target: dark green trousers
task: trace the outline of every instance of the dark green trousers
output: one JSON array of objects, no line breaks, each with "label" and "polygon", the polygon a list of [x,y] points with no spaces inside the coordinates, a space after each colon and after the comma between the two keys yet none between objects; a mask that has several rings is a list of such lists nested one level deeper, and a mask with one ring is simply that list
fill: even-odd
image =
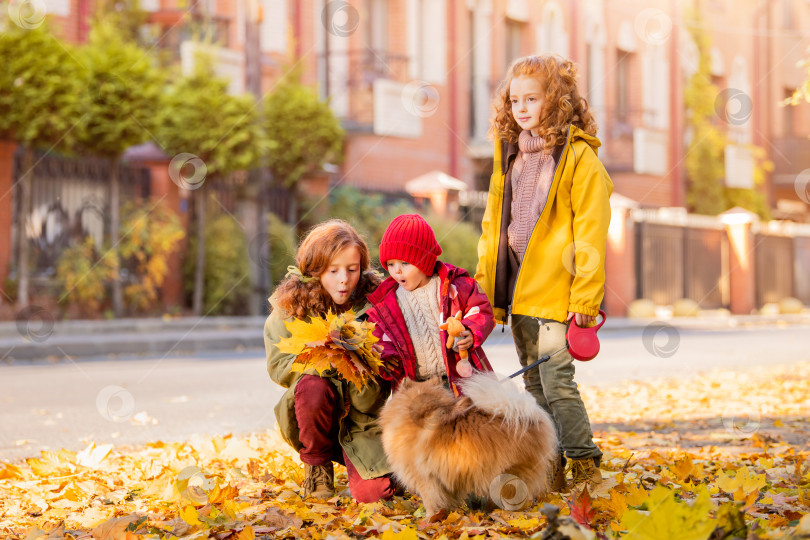
[{"label": "dark green trousers", "polygon": [[[568,459],[594,458],[597,464],[601,461],[602,453],[594,443],[589,418],[574,378],[575,373],[574,360],[566,348],[543,363],[537,368],[527,371],[523,376],[526,389],[535,399],[539,405],[551,415],[555,422],[561,449]],[[553,353],[566,346],[565,333],[568,325],[553,320],[513,314],[511,328],[520,362],[523,367],[531,364],[544,355]]]}]

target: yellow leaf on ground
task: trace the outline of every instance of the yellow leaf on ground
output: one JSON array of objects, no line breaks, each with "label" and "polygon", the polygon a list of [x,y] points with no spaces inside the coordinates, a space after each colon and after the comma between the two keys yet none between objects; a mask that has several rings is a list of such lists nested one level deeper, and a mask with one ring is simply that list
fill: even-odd
[{"label": "yellow leaf on ground", "polygon": [[189,505],[180,510],[179,517],[188,524],[194,526],[198,526],[203,524],[199,519],[199,515],[195,507],[191,505]]},{"label": "yellow leaf on ground", "polygon": [[632,484],[627,487],[626,503],[630,506],[639,506],[646,502],[650,494],[642,487],[634,484]]},{"label": "yellow leaf on ground", "polygon": [[254,540],[255,536],[253,528],[251,526],[247,526],[241,531],[237,534],[234,540]]},{"label": "yellow leaf on ground", "polygon": [[707,540],[716,526],[710,517],[711,505],[709,493],[705,488],[701,490],[696,500],[690,505],[676,500],[675,492],[661,486],[656,486],[651,492],[647,504],[649,513],[629,509],[620,522],[627,533],[625,538],[632,540],[659,540],[665,538],[669,540]]},{"label": "yellow leaf on ground", "polygon": [[0,463],[0,480],[7,479],[17,479],[23,477],[21,469],[14,465],[10,464]]},{"label": "yellow leaf on ground", "polygon": [[626,497],[624,494],[614,489],[610,491],[610,497],[608,501],[599,501],[599,507],[602,508],[612,515],[617,520],[621,518],[628,508]]},{"label": "yellow leaf on ground", "polygon": [[42,477],[56,475],[63,475],[71,473],[76,470],[76,454],[63,449],[56,452],[42,450],[42,458],[29,458],[26,461],[36,475]]},{"label": "yellow leaf on ground", "polygon": [[113,448],[113,445],[107,444],[96,447],[95,443],[91,442],[86,449],[78,453],[76,457],[78,464],[91,468],[98,468],[101,462],[105,460]]},{"label": "yellow leaf on ground", "polygon": [[112,518],[105,522],[99,525],[92,531],[92,535],[95,540],[138,540],[139,536],[136,536],[130,525],[140,520],[143,517],[135,513],[117,518]]},{"label": "yellow leaf on ground", "polygon": [[399,532],[394,532],[393,528],[389,528],[380,536],[381,540],[418,540],[417,530],[410,528],[405,528]]},{"label": "yellow leaf on ground", "polygon": [[738,469],[734,478],[722,471],[718,476],[716,484],[719,488],[728,493],[733,494],[741,490],[745,494],[762,489],[767,483],[765,474],[758,474],[744,466]]}]

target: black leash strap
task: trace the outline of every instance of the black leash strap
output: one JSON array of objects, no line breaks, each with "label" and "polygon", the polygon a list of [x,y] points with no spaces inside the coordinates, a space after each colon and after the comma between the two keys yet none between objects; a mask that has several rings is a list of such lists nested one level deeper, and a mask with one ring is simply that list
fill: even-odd
[{"label": "black leash strap", "polygon": [[542,363],[547,361],[553,356],[561,352],[567,348],[567,343],[565,346],[558,350],[548,355],[545,355],[536,361],[529,365],[508,376],[507,378],[510,379],[522,374],[538,366]]}]

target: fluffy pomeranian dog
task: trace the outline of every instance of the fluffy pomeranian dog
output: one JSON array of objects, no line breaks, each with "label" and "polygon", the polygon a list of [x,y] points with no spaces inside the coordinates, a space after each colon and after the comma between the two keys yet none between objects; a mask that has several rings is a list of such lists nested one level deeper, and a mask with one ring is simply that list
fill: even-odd
[{"label": "fluffy pomeranian dog", "polygon": [[515,510],[522,508],[546,492],[553,463],[558,454],[558,444],[553,420],[536,402],[533,397],[510,380],[500,381],[491,373],[477,373],[461,383],[462,397],[457,397],[436,378],[423,382],[405,379],[381,411],[380,419],[383,446],[395,476],[406,489],[421,496],[428,516],[432,516],[440,510],[457,508],[468,495],[488,499],[504,509]]}]

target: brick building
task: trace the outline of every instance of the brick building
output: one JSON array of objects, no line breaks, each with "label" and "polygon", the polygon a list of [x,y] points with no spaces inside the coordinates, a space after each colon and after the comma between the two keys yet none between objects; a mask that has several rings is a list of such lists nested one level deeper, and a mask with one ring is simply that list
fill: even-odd
[{"label": "brick building", "polygon": [[[687,9],[698,9],[711,44],[712,81],[718,88],[716,123],[728,131],[731,143],[725,152],[728,186],[753,187],[750,144],[760,146],[774,165],[763,188],[774,217],[810,222],[810,173],[800,174],[810,168],[810,104],[787,108],[781,104],[806,77],[806,70],[798,65],[810,42],[810,4],[801,0],[644,0],[308,0],[202,0],[190,5],[182,0],[141,0],[141,7],[149,15],[141,33],[146,43],[171,61],[190,67],[196,47],[193,36],[209,37],[217,71],[230,79],[234,94],[256,87],[257,72],[247,66],[259,66],[262,92],[266,92],[293,67],[300,69],[305,83],[313,85],[329,103],[347,131],[346,160],[332,175],[331,184],[346,184],[373,190],[403,192],[409,180],[440,173],[461,180],[472,192],[486,190],[492,165],[492,143],[487,139],[491,99],[511,60],[526,54],[560,53],[579,63],[581,84],[599,123],[600,155],[615,183],[616,215],[629,219],[631,209],[683,207],[686,199],[685,154],[691,135],[686,128],[685,87],[697,64],[697,49],[685,25]],[[97,0],[43,0],[63,40],[85,41]],[[616,311],[647,290],[640,284],[638,257],[617,243],[608,262],[613,275],[628,274],[639,278],[630,283],[613,283]],[[11,170],[9,149],[0,148],[0,173]],[[10,222],[0,219],[0,237],[10,238]],[[731,305],[726,293],[719,305]],[[687,297],[687,284],[678,289]],[[615,229],[611,237],[625,238]],[[9,209],[8,196],[0,204]],[[610,228],[622,225],[619,217]]]}]

